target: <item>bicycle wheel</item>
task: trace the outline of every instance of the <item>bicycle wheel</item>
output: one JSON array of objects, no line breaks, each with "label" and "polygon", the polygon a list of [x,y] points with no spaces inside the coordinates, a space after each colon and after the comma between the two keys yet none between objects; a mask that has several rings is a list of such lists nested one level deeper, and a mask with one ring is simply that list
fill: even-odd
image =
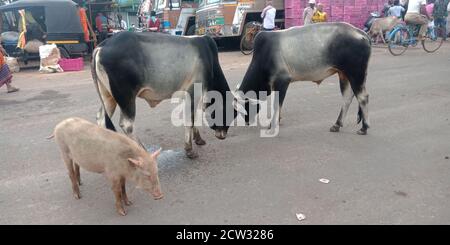
[{"label": "bicycle wheel", "polygon": [[424,50],[429,53],[432,53],[438,50],[441,46],[444,40],[445,31],[440,27],[431,27],[433,28],[428,28],[427,34],[424,40],[422,40],[422,45]]},{"label": "bicycle wheel", "polygon": [[407,29],[402,27],[394,30],[390,33],[388,47],[389,50],[392,55],[397,56],[402,55],[408,48],[411,39],[410,34]]},{"label": "bicycle wheel", "polygon": [[253,53],[253,46],[254,38],[255,34],[251,31],[250,31],[243,36],[240,43],[240,48],[241,52],[245,55],[249,55]]}]

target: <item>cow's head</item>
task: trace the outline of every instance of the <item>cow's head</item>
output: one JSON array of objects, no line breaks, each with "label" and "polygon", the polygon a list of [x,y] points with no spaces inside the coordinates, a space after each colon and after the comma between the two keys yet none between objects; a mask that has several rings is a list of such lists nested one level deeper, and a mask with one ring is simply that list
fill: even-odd
[{"label": "cow's head", "polygon": [[[235,99],[230,91],[227,91],[224,95],[217,93],[213,97],[215,98],[210,98],[210,101],[206,104],[208,112],[207,113],[207,120],[210,127],[212,129],[215,131],[215,135],[217,138],[222,140],[226,138],[228,130],[233,121],[237,116],[239,112],[238,111],[239,105],[235,104]],[[239,111],[244,111],[241,107]]]},{"label": "cow's head", "polygon": [[259,76],[255,79],[249,79],[249,76],[246,75],[242,83],[238,84],[234,93],[235,103],[238,106],[234,106],[238,112],[245,116],[245,120],[248,125],[250,120],[254,117],[259,113],[260,107],[259,102],[262,100],[266,100],[267,96],[271,95],[271,90],[269,85],[265,82],[260,82],[266,80]]}]

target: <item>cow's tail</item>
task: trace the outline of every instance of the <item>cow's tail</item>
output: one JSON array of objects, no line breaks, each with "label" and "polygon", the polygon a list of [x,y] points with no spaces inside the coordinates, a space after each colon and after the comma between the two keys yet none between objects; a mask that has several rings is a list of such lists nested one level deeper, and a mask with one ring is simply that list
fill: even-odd
[{"label": "cow's tail", "polygon": [[104,102],[100,91],[98,78],[97,73],[97,66],[98,56],[101,49],[101,47],[97,47],[93,52],[91,64],[91,70],[92,76],[94,83],[94,85],[97,91],[103,108],[104,113],[105,124],[106,128],[112,130],[112,131],[116,131],[116,130],[113,123],[106,110],[106,107]]}]

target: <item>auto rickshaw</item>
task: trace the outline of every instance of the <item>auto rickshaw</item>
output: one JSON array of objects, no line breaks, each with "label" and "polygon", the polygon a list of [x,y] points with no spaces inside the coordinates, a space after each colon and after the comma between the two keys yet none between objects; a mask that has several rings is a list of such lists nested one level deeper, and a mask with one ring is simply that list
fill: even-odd
[{"label": "auto rickshaw", "polygon": [[[79,14],[78,6],[75,2],[68,0],[20,0],[7,5],[0,6],[0,32],[2,36],[2,45],[11,57],[16,57],[25,63],[30,60],[39,59],[39,53],[25,51],[22,47],[18,47],[19,37],[22,32],[25,36],[26,42],[33,38],[40,41],[44,44],[56,44],[60,50],[62,58],[79,57],[85,55],[89,52],[89,45],[85,40]],[[24,20],[27,32],[23,32]]]}]

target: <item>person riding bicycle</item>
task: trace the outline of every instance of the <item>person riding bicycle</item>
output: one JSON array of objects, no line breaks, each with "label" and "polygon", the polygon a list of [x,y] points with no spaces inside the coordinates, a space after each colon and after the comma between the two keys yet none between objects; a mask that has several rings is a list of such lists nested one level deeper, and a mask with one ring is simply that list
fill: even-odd
[{"label": "person riding bicycle", "polygon": [[408,8],[407,12],[405,16],[405,21],[407,24],[420,25],[420,28],[418,38],[420,40],[424,40],[428,25],[428,21],[432,18],[426,10],[426,6],[427,2],[426,0],[409,0]]},{"label": "person riding bicycle", "polygon": [[275,20],[276,10],[273,6],[272,0],[266,0],[266,6],[262,12],[261,17],[262,19],[263,17],[263,30],[266,31],[270,31],[274,30],[275,26]]}]

